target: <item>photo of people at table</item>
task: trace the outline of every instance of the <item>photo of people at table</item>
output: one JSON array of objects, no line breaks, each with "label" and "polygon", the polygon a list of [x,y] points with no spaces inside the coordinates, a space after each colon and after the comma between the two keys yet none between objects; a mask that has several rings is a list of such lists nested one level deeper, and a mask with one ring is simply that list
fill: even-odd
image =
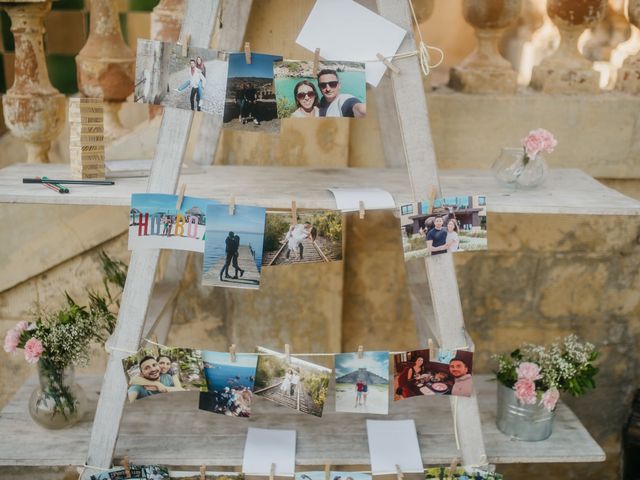
[{"label": "photo of people at table", "polygon": [[394,401],[416,396],[441,395],[451,395],[470,396],[472,392],[472,365],[473,353],[465,350],[441,351],[435,360],[430,360],[430,352],[427,348],[394,355]]}]

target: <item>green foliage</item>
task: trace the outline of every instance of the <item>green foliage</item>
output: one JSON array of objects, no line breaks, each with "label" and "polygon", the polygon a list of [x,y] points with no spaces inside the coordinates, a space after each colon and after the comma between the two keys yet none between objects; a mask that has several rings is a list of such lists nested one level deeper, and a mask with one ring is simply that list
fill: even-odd
[{"label": "green foliage", "polygon": [[279,248],[283,238],[290,226],[289,222],[282,216],[277,214],[273,215],[267,215],[266,220],[264,240],[264,251],[273,251]]},{"label": "green foliage", "polygon": [[285,97],[278,98],[276,103],[277,113],[278,118],[287,118],[291,116],[293,112],[297,109],[296,104],[291,102]]},{"label": "green foliage", "polygon": [[311,223],[318,229],[318,234],[332,241],[339,242],[342,240],[342,212],[328,211],[326,212],[318,213],[314,214]]},{"label": "green foliage", "polygon": [[317,405],[321,405],[325,404],[329,381],[329,374],[322,374],[314,373],[312,374],[306,374],[301,379],[301,380],[312,399]]},{"label": "green foliage", "polygon": [[276,357],[268,355],[260,355],[257,366],[255,386],[256,389],[266,388],[269,384],[268,383],[271,379],[284,377],[285,373],[285,366],[282,360]]}]

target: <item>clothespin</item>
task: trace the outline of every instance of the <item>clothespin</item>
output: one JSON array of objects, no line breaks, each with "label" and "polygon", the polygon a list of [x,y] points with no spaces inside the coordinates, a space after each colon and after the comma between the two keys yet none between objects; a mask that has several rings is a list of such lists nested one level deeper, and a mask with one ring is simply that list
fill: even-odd
[{"label": "clothespin", "polygon": [[363,357],[364,350],[363,345],[359,345],[357,350],[358,358],[358,359],[362,359]]},{"label": "clothespin", "polygon": [[324,480],[330,480],[330,464],[326,463],[328,464],[325,464],[324,475]]},{"label": "clothespin", "polygon": [[403,474],[399,465],[400,464],[396,464],[396,470],[397,480],[402,480],[404,475]]},{"label": "clothespin", "polygon": [[428,214],[431,214],[433,210],[435,198],[436,196],[436,188],[433,186],[431,186],[429,192],[429,205]]},{"label": "clothespin", "polygon": [[176,204],[176,210],[179,211],[181,207],[186,188],[186,184],[184,182],[180,187],[179,193],[178,194],[178,198]]},{"label": "clothespin", "polygon": [[290,355],[290,344],[285,344],[285,354],[287,363],[290,363],[291,360]]},{"label": "clothespin", "polygon": [[312,76],[315,77],[317,76],[319,63],[320,49],[321,48],[316,48],[314,52],[314,57],[312,71]]},{"label": "clothespin", "polygon": [[291,204],[292,224],[297,224],[297,207],[296,202],[292,200]]},{"label": "clothespin", "polygon": [[245,42],[244,46],[245,60],[246,64],[251,64],[251,53],[250,42]]},{"label": "clothespin", "polygon": [[449,476],[448,478],[452,480],[454,477],[455,470],[459,462],[459,461],[458,457],[454,457],[450,465],[449,470]]},{"label": "clothespin", "polygon": [[273,463],[271,465],[269,477],[269,480],[274,480],[275,475],[276,465],[277,464]]},{"label": "clothespin", "polygon": [[431,361],[435,358],[434,351],[434,343],[432,339],[430,337],[428,340],[429,357],[429,361]]},{"label": "clothespin", "polygon": [[385,64],[391,71],[397,74],[400,73],[400,69],[394,65],[386,58],[380,53],[377,53],[376,55],[378,59],[379,60]]},{"label": "clothespin", "polygon": [[360,219],[364,219],[365,217],[365,206],[363,201],[359,201],[359,217]]},{"label": "clothespin", "polygon": [[125,471],[125,477],[127,478],[131,478],[130,466],[129,465],[129,460],[128,456],[124,456],[123,460],[122,461],[122,465]]},{"label": "clothespin", "polygon": [[233,363],[237,362],[236,361],[236,346],[237,345],[233,344],[229,347],[230,361]]},{"label": "clothespin", "polygon": [[229,215],[233,216],[234,214],[235,216],[235,197],[231,197],[231,199],[229,205]]},{"label": "clothespin", "polygon": [[200,480],[206,480],[206,476],[205,475],[206,469],[205,465],[201,465],[200,468]]},{"label": "clothespin", "polygon": [[186,57],[188,54],[188,49],[190,38],[190,34],[188,33],[183,33],[185,34],[181,34],[178,43],[181,47],[181,53],[182,57]]}]

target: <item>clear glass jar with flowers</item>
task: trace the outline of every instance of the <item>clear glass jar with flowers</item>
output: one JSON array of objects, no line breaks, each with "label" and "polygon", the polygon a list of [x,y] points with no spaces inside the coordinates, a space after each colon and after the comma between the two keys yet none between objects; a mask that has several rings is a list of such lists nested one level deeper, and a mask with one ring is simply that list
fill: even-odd
[{"label": "clear glass jar with flowers", "polygon": [[88,292],[89,304],[85,306],[78,305],[71,296],[65,292],[66,305],[57,311],[51,311],[38,307],[34,312],[34,321],[30,323],[22,321],[7,332],[4,341],[4,349],[7,353],[16,354],[18,349],[24,349],[24,357],[27,362],[38,366],[39,385],[32,393],[29,403],[29,411],[34,421],[47,428],[57,429],[71,426],[81,420],[84,412],[85,396],[80,386],[75,383],[74,367],[86,365],[89,359],[89,351],[92,343],[105,341],[114,329],[117,317],[113,310],[119,306],[119,295],[112,295],[108,284],[113,284],[122,289],[126,276],[126,265],[121,262],[112,260],[103,251],[100,256],[104,272],[103,282],[105,289],[104,294],[93,291]]},{"label": "clear glass jar with flowers", "polygon": [[581,396],[588,390],[595,387],[594,377],[599,370],[593,365],[598,355],[591,343],[581,341],[573,334],[553,343],[548,347],[530,344],[525,344],[508,355],[498,355],[494,357],[498,362],[496,374],[498,382],[498,403],[497,426],[504,433],[517,439],[531,441],[544,440],[551,435],[554,415],[561,392],[567,392],[574,396]]}]

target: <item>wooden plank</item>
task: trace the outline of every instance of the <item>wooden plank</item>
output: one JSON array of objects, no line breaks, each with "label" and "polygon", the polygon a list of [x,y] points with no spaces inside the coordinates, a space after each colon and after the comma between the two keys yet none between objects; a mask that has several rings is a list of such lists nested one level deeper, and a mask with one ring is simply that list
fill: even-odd
[{"label": "wooden plank", "polygon": [[[94,421],[86,464],[91,467],[105,468],[110,466],[118,434],[126,393],[126,381],[123,373],[121,361],[127,354],[122,351],[136,350],[140,341],[153,287],[160,250],[140,250],[132,253],[129,269],[118,317],[118,322],[109,344],[116,349],[110,354]],[[175,191],[188,138],[192,119],[192,112],[175,109],[165,109],[160,130],[154,161],[146,188],[146,192],[161,192],[170,193]],[[188,0],[181,34],[188,33],[194,46],[208,48],[218,8],[218,1],[206,0]],[[86,468],[80,477],[87,479],[98,470]]]},{"label": "wooden plank", "polygon": [[[335,208],[335,202],[331,193],[327,191],[327,187],[376,187],[385,189],[393,195],[397,205],[413,203],[413,193],[407,189],[407,169],[282,167],[234,166],[215,166],[211,167],[194,167],[180,176],[180,182],[188,184],[187,194],[228,202],[233,195],[237,204],[248,204],[289,211],[294,197],[300,209]],[[463,194],[487,195],[487,209],[493,213],[551,214],[606,215],[640,215],[640,202],[607,187],[578,169],[553,169],[542,187],[530,190],[515,190],[511,187],[498,184],[488,170],[458,170],[442,171],[440,177],[443,196],[450,196]],[[0,170],[0,203],[27,203],[81,205],[116,205],[129,206],[132,193],[145,192],[145,178],[117,178],[113,186],[71,186],[71,194],[61,195],[36,184],[22,184],[22,178],[43,175],[53,178],[69,177],[69,165],[51,164],[36,165],[16,164]]]},{"label": "wooden plank", "polygon": [[[297,444],[296,461],[298,465],[318,465],[326,463],[349,465],[369,465],[365,418],[382,418],[378,415],[366,415],[335,413],[332,391],[329,396],[322,419],[302,414],[260,398],[255,400],[250,421],[199,411],[197,391],[157,396],[126,405],[115,456],[120,459],[126,454],[135,462],[175,465],[241,466],[247,427],[280,428],[293,428],[297,430]],[[475,375],[474,380],[477,391],[489,461],[497,463],[535,463],[595,462],[604,461],[604,453],[570,409],[561,402],[558,407],[552,436],[543,442],[524,442],[513,440],[498,431],[496,425],[496,382],[489,375]],[[80,465],[84,462],[92,419],[90,414],[75,428],[58,431],[44,430],[32,421],[25,407],[31,392],[35,387],[37,379],[34,375],[21,388],[0,414],[0,466],[39,466]],[[442,397],[421,397],[390,403],[390,419],[415,418],[424,464],[448,464],[455,449],[455,440],[452,433],[452,416],[447,399]],[[79,380],[90,400],[90,409],[95,409],[101,376],[79,376]]]}]

